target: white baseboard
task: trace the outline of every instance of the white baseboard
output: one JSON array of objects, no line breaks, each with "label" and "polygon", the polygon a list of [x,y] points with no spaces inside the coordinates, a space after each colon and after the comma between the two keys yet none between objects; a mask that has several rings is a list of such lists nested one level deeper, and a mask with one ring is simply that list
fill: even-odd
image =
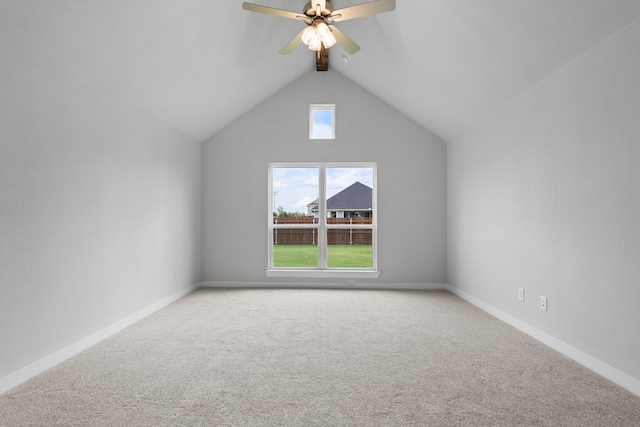
[{"label": "white baseboard", "polygon": [[192,292],[199,288],[198,283],[175,293],[131,315],[120,321],[62,349],[7,376],[0,379],[0,395],[33,377],[47,370],[112,335]]},{"label": "white baseboard", "polygon": [[451,292],[477,307],[530,336],[571,359],[633,393],[640,396],[640,380],[634,378],[581,351],[562,341],[528,324],[465,292],[450,285],[444,287]]},{"label": "white baseboard", "polygon": [[640,396],[640,381],[545,333],[518,319],[471,295],[450,285],[434,283],[357,283],[355,287],[348,286],[344,284],[330,283],[268,282],[251,282],[207,281],[190,286],[143,309],[114,324],[5,377],[0,379],[0,395],[33,377],[58,364],[166,306],[201,287],[225,288],[296,288],[351,289],[429,290],[447,290],[497,318],[527,334],[546,345],[637,395]]},{"label": "white baseboard", "polygon": [[369,289],[392,290],[445,290],[447,285],[439,283],[378,283],[360,282],[356,280],[355,286],[350,286],[345,283],[315,282],[292,281],[290,282],[263,282],[229,281],[205,281],[198,284],[201,287],[218,288],[278,288],[331,289]]}]

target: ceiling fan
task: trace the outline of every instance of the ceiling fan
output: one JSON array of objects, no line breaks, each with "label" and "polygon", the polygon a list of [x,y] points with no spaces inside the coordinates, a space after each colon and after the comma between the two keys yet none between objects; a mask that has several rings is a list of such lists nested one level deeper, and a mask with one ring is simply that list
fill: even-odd
[{"label": "ceiling fan", "polygon": [[360,50],[359,46],[337,28],[334,23],[394,10],[396,5],[395,0],[376,0],[338,10],[334,10],[329,0],[312,0],[304,6],[302,14],[294,12],[246,2],[241,6],[246,10],[299,20],[303,21],[307,26],[283,48],[278,53],[288,55],[301,43],[306,44],[310,50],[317,52],[316,59],[318,71],[326,70],[328,66],[328,49],[336,43],[349,53],[353,54]]}]

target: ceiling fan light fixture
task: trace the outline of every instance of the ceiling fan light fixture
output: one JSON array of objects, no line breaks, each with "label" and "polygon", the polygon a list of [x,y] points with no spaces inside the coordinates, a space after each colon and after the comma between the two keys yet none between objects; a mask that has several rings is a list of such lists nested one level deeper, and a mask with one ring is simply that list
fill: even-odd
[{"label": "ceiling fan light fixture", "polygon": [[336,39],[329,28],[324,22],[317,20],[315,23],[309,26],[302,32],[301,37],[302,42],[307,45],[309,49],[317,52],[321,50],[323,45],[327,49],[336,44]]},{"label": "ceiling fan light fixture", "polygon": [[312,39],[317,37],[317,31],[314,25],[310,25],[303,31],[301,35],[301,39],[304,44],[309,45]]},{"label": "ceiling fan light fixture", "polygon": [[332,37],[327,40],[323,40],[323,44],[326,49],[328,49],[334,45],[335,45],[336,41],[335,36],[334,38],[332,34],[331,36]]},{"label": "ceiling fan light fixture", "polygon": [[323,22],[320,22],[316,24],[316,30],[318,34],[321,38],[323,38],[328,34],[326,33],[330,33],[328,26]]},{"label": "ceiling fan light fixture", "polygon": [[336,44],[336,39],[329,28],[324,22],[320,22],[317,26],[317,32],[325,48],[327,49]]},{"label": "ceiling fan light fixture", "polygon": [[[294,12],[246,2],[242,3],[242,8],[246,10],[298,20],[302,20],[307,26],[278,53],[285,55],[291,53],[298,45],[304,43],[312,50],[318,52],[326,51],[335,44],[339,44],[346,52],[353,54],[359,51],[360,47],[333,25],[334,23],[395,10],[397,0],[371,0],[364,3],[336,10],[332,6],[329,0],[311,0],[305,6],[302,15]],[[323,64],[326,70],[326,60]],[[328,54],[323,56],[328,59]]]},{"label": "ceiling fan light fixture", "polygon": [[309,49],[317,52],[321,51],[322,46],[322,42],[320,38],[316,34],[316,36],[312,38],[308,44]]}]

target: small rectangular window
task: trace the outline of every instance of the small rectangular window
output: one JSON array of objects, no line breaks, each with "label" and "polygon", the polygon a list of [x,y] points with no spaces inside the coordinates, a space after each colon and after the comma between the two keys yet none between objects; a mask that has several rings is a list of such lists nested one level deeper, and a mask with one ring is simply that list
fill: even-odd
[{"label": "small rectangular window", "polygon": [[335,139],[335,104],[310,104],[310,139]]}]

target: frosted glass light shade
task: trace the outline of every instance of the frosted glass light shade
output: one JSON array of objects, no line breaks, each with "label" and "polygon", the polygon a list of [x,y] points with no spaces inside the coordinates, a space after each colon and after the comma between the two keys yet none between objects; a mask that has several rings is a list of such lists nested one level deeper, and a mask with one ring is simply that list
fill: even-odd
[{"label": "frosted glass light shade", "polygon": [[329,34],[330,32],[328,26],[323,22],[321,22],[316,25],[316,29],[318,34],[321,38],[324,38],[328,32]]},{"label": "frosted glass light shade", "polygon": [[316,51],[320,51],[322,42],[320,38],[316,35],[315,37],[311,39],[309,45],[308,45],[310,50]]},{"label": "frosted glass light shade", "polygon": [[317,37],[317,31],[315,27],[316,26],[310,25],[312,26],[309,26],[303,31],[301,35],[301,39],[304,44],[309,45],[312,39]]},{"label": "frosted glass light shade", "polygon": [[315,23],[309,26],[302,32],[301,37],[302,42],[307,45],[310,50],[319,51],[322,49],[322,44],[327,49],[336,44],[336,39],[329,27],[323,22],[317,22],[317,19]]},{"label": "frosted glass light shade", "polygon": [[327,49],[334,45],[336,43],[336,39],[327,25],[323,21],[317,25],[317,31],[318,35],[322,41],[322,42]]}]

